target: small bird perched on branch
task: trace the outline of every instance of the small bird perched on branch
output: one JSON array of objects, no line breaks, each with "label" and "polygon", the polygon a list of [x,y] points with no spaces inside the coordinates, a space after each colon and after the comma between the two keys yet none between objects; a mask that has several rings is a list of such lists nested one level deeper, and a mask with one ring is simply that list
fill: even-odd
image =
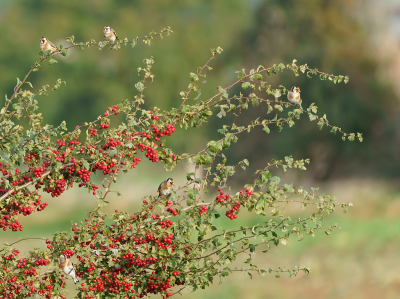
[{"label": "small bird perched on branch", "polygon": [[159,195],[160,196],[164,195],[165,196],[166,196],[172,193],[172,186],[174,183],[173,179],[172,178],[168,178],[168,179],[164,181],[160,184],[158,189]]},{"label": "small bird perched on branch", "polygon": [[65,254],[61,254],[59,258],[61,268],[64,272],[66,274],[72,277],[75,284],[80,281],[76,278],[76,276],[74,266],[70,259],[69,260]]},{"label": "small bird perched on branch", "polygon": [[289,101],[290,102],[294,104],[298,104],[302,101],[300,97],[300,88],[295,86],[293,86],[287,94],[287,98]]},{"label": "small bird perched on branch", "polygon": [[43,37],[40,40],[40,47],[43,53],[44,53],[49,50],[51,51],[51,54],[59,50],[58,49],[51,41],[50,42],[47,38]]},{"label": "small bird perched on branch", "polygon": [[115,31],[109,26],[105,26],[103,32],[104,36],[108,42],[109,42],[113,43],[118,37]]}]

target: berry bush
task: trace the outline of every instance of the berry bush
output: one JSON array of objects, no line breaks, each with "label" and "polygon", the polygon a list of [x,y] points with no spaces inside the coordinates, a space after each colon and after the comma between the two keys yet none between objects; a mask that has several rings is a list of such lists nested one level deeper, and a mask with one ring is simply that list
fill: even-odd
[{"label": "berry bush", "polygon": [[[55,233],[51,239],[43,239],[43,248],[23,253],[17,248],[23,238],[0,248],[0,297],[5,298],[67,297],[65,286],[73,281],[59,268],[59,255],[64,254],[74,262],[76,274],[80,282],[76,285],[78,298],[141,298],[154,295],[164,298],[170,297],[186,288],[193,291],[210,286],[215,278],[227,276],[236,271],[262,274],[267,273],[295,275],[300,272],[308,273],[310,269],[297,266],[290,270],[266,268],[252,263],[251,252],[268,253],[270,246],[286,245],[288,238],[302,239],[320,230],[328,234],[337,226],[324,226],[323,217],[337,208],[347,211],[349,204],[339,204],[334,197],[318,194],[318,189],[307,190],[301,186],[285,183],[273,172],[277,168],[306,170],[309,159],[295,160],[290,156],[262,165],[253,178],[242,182],[241,186],[230,186],[231,179],[239,168],[248,171],[249,161],[244,158],[238,163],[229,163],[226,154],[244,133],[255,131],[267,138],[270,131],[293,127],[300,118],[307,118],[320,128],[327,127],[334,133],[340,133],[343,139],[363,141],[361,134],[347,133],[329,123],[326,116],[317,116],[317,107],[310,103],[308,108],[288,102],[285,97],[290,87],[273,87],[264,80],[270,76],[277,76],[284,71],[339,83],[348,81],[348,77],[321,72],[306,65],[297,65],[295,60],[290,63],[237,71],[237,80],[225,87],[220,87],[212,97],[203,99],[198,92],[207,74],[211,72],[213,60],[223,52],[221,48],[212,49],[210,60],[189,75],[189,89],[180,92],[181,104],[164,112],[155,107],[148,111],[143,108],[145,88],[155,88],[156,76],[152,71],[153,58],[144,59],[144,65],[137,68],[140,78],[136,85],[137,93],[133,99],[116,102],[111,107],[104,107],[104,113],[68,131],[64,122],[55,127],[43,123],[37,97],[59,88],[65,83],[60,79],[37,90],[27,80],[31,73],[54,64],[58,55],[66,56],[69,49],[75,47],[90,50],[108,48],[127,52],[126,45],[135,46],[141,42],[151,46],[153,39],[170,35],[171,31],[168,27],[157,33],[131,40],[125,38],[112,43],[91,41],[76,43],[73,36],[67,38],[70,46],[62,47],[55,53],[44,53],[22,80],[18,79],[11,97],[6,99],[0,114],[0,225],[3,231],[12,230],[16,235],[24,229],[20,219],[36,212],[45,213],[49,203],[43,200],[43,192],[59,198],[70,188],[87,188],[96,205],[86,218],[72,226],[70,231]],[[176,180],[173,194],[166,196],[150,194],[142,199],[142,208],[132,214],[117,210],[109,216],[101,209],[108,203],[106,199],[120,175],[127,175],[139,167],[143,159],[164,164],[167,171],[186,162],[196,165],[196,171]],[[218,131],[220,138],[204,144],[204,148],[195,153],[180,153],[165,145],[167,139],[173,139],[175,130],[193,130],[206,124],[215,115],[226,122]],[[234,230],[216,225],[216,219],[223,216],[240,223],[240,213],[252,213],[264,218],[263,224]],[[293,219],[284,213],[283,207],[288,204],[299,205],[308,211],[308,216]],[[247,123],[242,120],[249,106],[258,106],[259,117]],[[243,266],[235,267],[230,264],[238,255],[251,255]],[[100,187],[94,180],[95,173],[99,173],[104,179]],[[200,176],[198,170],[202,166],[206,175]]]}]

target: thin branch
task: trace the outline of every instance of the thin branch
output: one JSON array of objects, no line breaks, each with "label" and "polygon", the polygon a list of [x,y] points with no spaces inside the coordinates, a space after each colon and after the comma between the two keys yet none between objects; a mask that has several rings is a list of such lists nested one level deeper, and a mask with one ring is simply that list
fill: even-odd
[{"label": "thin branch", "polygon": [[[10,246],[11,246],[22,241],[35,239],[40,240],[46,240],[43,238],[31,237],[33,238],[25,238],[14,242],[10,244],[5,244],[3,245]],[[6,249],[1,249],[0,252],[4,251]]]},{"label": "thin branch", "polygon": [[[183,99],[182,103],[176,111],[176,113],[174,117],[173,117],[174,119],[177,115],[179,111],[182,107],[188,98],[189,95],[195,85],[193,81],[189,90]],[[212,57],[203,65],[197,74],[198,78],[200,76],[203,70],[215,56],[215,53],[213,53]],[[176,120],[173,121],[176,122]]]},{"label": "thin branch", "polygon": [[186,285],[180,289],[172,294],[170,297],[171,297],[178,293],[187,287],[186,286]]}]

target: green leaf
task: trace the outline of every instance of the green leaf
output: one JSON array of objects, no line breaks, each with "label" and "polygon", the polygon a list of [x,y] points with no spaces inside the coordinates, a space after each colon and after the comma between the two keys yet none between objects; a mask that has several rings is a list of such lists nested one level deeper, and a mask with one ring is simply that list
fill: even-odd
[{"label": "green leaf", "polygon": [[309,108],[310,108],[313,113],[316,114],[317,112],[318,107],[313,103],[312,103]]},{"label": "green leaf", "polygon": [[142,92],[144,89],[145,88],[143,83],[141,82],[139,82],[135,84],[135,88],[140,92]]},{"label": "green leaf", "polygon": [[279,209],[275,207],[276,208],[273,208],[271,212],[272,216],[277,216],[279,213]]},{"label": "green leaf", "polygon": [[250,253],[251,252],[255,252],[256,246],[253,244],[249,244]]},{"label": "green leaf", "polygon": [[250,82],[246,82],[242,83],[242,89],[246,89],[251,86]]},{"label": "green leaf", "polygon": [[221,110],[217,115],[217,117],[221,118],[226,116],[226,113],[224,109],[222,107]]},{"label": "green leaf", "polygon": [[198,75],[194,73],[190,73],[189,78],[191,82],[195,82],[199,80],[199,79]]},{"label": "green leaf", "polygon": [[240,79],[244,77],[245,75],[245,69],[240,70],[242,71],[237,71],[235,72],[239,75],[237,75],[238,79]]},{"label": "green leaf", "polygon": [[273,94],[274,97],[277,98],[278,98],[282,96],[281,91],[280,89],[274,89]]},{"label": "green leaf", "polygon": [[211,152],[216,153],[217,153],[222,150],[222,144],[221,142],[211,141],[207,144],[207,146]]},{"label": "green leaf", "polygon": [[90,168],[89,163],[85,160],[83,160],[82,163],[83,167],[89,170]]},{"label": "green leaf", "polygon": [[263,210],[267,202],[266,199],[262,198],[261,198],[258,202],[256,206],[256,210]]},{"label": "green leaf", "polygon": [[74,43],[74,35],[71,36],[66,38],[66,40],[67,42]]},{"label": "green leaf", "polygon": [[64,56],[68,55],[67,54],[67,49],[63,48],[62,50],[61,48],[61,54]]},{"label": "green leaf", "polygon": [[311,113],[309,113],[309,117],[310,121],[313,121],[317,119],[317,116]]},{"label": "green leaf", "polygon": [[50,58],[49,63],[51,65],[58,62],[58,61],[52,58]]},{"label": "green leaf", "polygon": [[282,105],[280,105],[276,104],[275,106],[274,104],[274,108],[281,112],[283,111],[283,109]]},{"label": "green leaf", "polygon": [[271,175],[271,173],[267,170],[261,173],[261,180],[262,184],[264,184],[270,179]]}]

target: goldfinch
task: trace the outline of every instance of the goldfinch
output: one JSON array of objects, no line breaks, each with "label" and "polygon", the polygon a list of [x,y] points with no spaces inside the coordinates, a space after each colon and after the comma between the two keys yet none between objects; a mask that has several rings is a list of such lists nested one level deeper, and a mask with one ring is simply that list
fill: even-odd
[{"label": "goldfinch", "polygon": [[172,178],[168,178],[168,179],[164,181],[160,184],[158,189],[159,195],[160,196],[164,195],[165,196],[166,196],[172,193],[172,186],[174,183],[173,179]]},{"label": "goldfinch", "polygon": [[66,274],[72,277],[75,284],[80,281],[76,278],[76,276],[74,266],[70,259],[67,258],[65,254],[61,254],[59,258],[61,268],[64,272]]},{"label": "goldfinch", "polygon": [[115,31],[109,26],[105,26],[103,32],[104,36],[108,42],[109,42],[113,43],[118,37]]},{"label": "goldfinch", "polygon": [[43,37],[40,40],[40,47],[43,53],[44,53],[49,50],[51,51],[51,54],[59,50],[58,49],[51,41],[50,42],[47,38]]},{"label": "goldfinch", "polygon": [[288,101],[294,104],[298,104],[302,101],[300,97],[300,88],[295,86],[293,86],[287,94],[287,97]]}]

